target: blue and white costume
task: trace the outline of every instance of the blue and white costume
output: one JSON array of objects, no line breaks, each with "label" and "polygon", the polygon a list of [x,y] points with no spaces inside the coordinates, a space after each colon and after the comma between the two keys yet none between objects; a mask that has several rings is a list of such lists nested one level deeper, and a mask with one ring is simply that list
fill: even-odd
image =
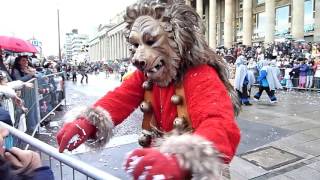
[{"label": "blue and white costume", "polygon": [[260,86],[259,85],[259,90],[254,97],[257,100],[259,100],[261,96],[263,91],[266,91],[270,99],[270,102],[273,103],[277,102],[277,99],[275,95],[275,90],[278,89],[282,89],[282,87],[279,81],[278,76],[278,71],[276,67],[273,67],[269,66],[269,62],[267,61],[263,61],[265,62],[261,62],[262,67],[260,71],[259,70],[259,75],[258,79]]},{"label": "blue and white costume", "polygon": [[235,81],[235,85],[234,85],[240,99],[241,103],[247,105],[251,105],[249,101],[248,90],[250,89],[254,82],[254,77],[253,73],[248,71],[246,63],[248,63],[247,62],[246,58],[242,55],[238,57],[235,64],[236,64],[236,70]]}]

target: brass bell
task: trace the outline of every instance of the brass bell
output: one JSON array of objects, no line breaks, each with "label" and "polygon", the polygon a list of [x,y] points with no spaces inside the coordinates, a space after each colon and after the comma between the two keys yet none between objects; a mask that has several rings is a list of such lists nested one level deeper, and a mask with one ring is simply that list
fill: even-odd
[{"label": "brass bell", "polygon": [[174,128],[179,130],[183,130],[187,128],[188,124],[185,118],[181,117],[176,117],[174,120],[173,124]]},{"label": "brass bell", "polygon": [[173,95],[171,98],[171,102],[176,105],[180,105],[182,102],[182,97],[178,95]]},{"label": "brass bell", "polygon": [[152,82],[150,81],[144,81],[142,85],[143,89],[147,90],[151,90],[152,88]]},{"label": "brass bell", "polygon": [[145,134],[141,134],[139,138],[138,139],[139,146],[140,145],[143,147],[149,147],[151,145],[151,141],[152,139],[151,135]]},{"label": "brass bell", "polygon": [[151,104],[145,101],[143,101],[140,105],[140,107],[141,111],[145,113],[150,112],[151,112]]}]

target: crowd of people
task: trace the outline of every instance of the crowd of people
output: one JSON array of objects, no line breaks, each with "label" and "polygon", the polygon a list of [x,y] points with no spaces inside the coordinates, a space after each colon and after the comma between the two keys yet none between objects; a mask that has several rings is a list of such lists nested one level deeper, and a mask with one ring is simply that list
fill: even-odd
[{"label": "crowd of people", "polygon": [[[263,77],[262,70],[264,66],[270,67],[273,69],[274,75],[281,86],[290,91],[294,88],[301,89],[305,89],[309,90],[314,89],[320,91],[320,43],[309,43],[302,41],[285,40],[280,42],[275,42],[267,45],[266,48],[262,43],[257,44],[252,47],[248,47],[240,44],[232,48],[228,49],[221,47],[216,50],[217,54],[221,55],[229,63],[230,71],[230,79],[235,79],[235,85],[239,92],[239,88],[245,87],[249,90],[254,83],[260,85],[268,81],[262,81]],[[246,97],[251,95],[248,91],[245,95],[241,94],[243,104],[250,105]],[[273,90],[270,89],[270,92],[266,90],[268,95],[272,99],[271,97],[275,98]],[[255,99],[259,99],[260,95],[256,93]],[[238,85],[243,82],[246,86]],[[248,74],[243,75],[244,72],[248,72]],[[259,89],[260,94],[262,89]]]},{"label": "crowd of people", "polygon": [[[34,55],[30,56],[24,55],[14,55],[9,52],[3,53],[1,50],[0,63],[0,105],[2,121],[21,130],[21,131],[31,133],[35,128],[38,122],[37,118],[37,112],[35,106],[35,102],[36,90],[40,95],[39,100],[40,110],[40,117],[42,118],[48,114],[64,97],[63,76],[54,76],[53,74],[64,70],[57,62],[45,60],[41,61]],[[36,80],[38,84],[38,89],[33,89],[34,85],[32,79]]]}]

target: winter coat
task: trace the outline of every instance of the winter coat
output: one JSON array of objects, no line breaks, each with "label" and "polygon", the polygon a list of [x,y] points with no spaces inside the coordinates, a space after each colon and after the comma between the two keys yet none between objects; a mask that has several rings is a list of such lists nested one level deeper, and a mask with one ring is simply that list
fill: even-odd
[{"label": "winter coat", "polygon": [[299,68],[299,72],[300,70],[299,75],[300,76],[306,76],[307,74],[308,69],[308,65],[306,64],[301,64]]},{"label": "winter coat", "polygon": [[[224,163],[229,163],[235,154],[240,140],[240,131],[236,123],[233,110],[233,106],[230,97],[226,88],[215,69],[207,65],[202,65],[188,69],[183,78],[183,84],[185,95],[185,100],[193,131],[193,135],[201,136],[210,144],[212,144],[212,148],[218,150],[223,156]],[[142,71],[137,71],[113,91],[109,92],[94,104],[93,108],[102,110],[112,122],[115,126],[122,123],[141,103],[144,99],[144,90],[142,85],[146,79]],[[177,116],[177,106],[171,102],[171,98],[175,93],[175,87],[174,83],[170,83],[167,87],[160,87],[153,83],[152,90],[152,108],[154,116],[158,129],[164,132],[170,132],[173,128],[173,124],[174,120]],[[105,127],[107,125],[100,125],[97,129]],[[186,143],[187,144],[191,141],[188,139]]]}]

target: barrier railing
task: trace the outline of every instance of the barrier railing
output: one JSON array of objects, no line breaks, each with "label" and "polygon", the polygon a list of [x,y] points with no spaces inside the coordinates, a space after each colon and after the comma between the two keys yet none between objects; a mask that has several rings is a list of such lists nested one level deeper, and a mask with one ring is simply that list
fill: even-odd
[{"label": "barrier railing", "polygon": [[[4,123],[0,122],[0,127],[2,127],[9,130],[10,134],[23,141],[39,151],[41,158],[43,162],[47,162],[51,169],[56,168],[59,169],[59,175],[55,174],[55,179],[71,179],[75,180],[86,178],[84,179],[89,179],[89,178],[93,179],[102,180],[120,180],[120,179],[99,169],[85,163],[79,160],[65,154],[59,153],[57,149],[51,146],[20,131]],[[72,170],[65,173],[64,174],[64,170],[66,170],[65,165],[69,167]],[[58,162],[55,167],[53,165],[53,159]],[[44,155],[48,155],[48,159],[44,159]],[[79,172],[82,176],[82,178],[79,178]],[[71,174],[65,174],[69,172]],[[53,171],[56,172],[58,171]],[[58,164],[58,168],[57,167]]]},{"label": "barrier railing", "polygon": [[[38,86],[38,82],[36,78],[34,78],[28,81],[28,83],[33,83],[33,88],[29,88],[25,87],[17,92],[21,94],[21,98],[24,100],[24,104],[27,109],[28,107],[28,111],[24,114],[26,114],[26,118],[27,124],[26,124],[28,131],[28,132],[32,132],[35,128],[36,126],[39,122],[41,118],[40,114],[39,101]],[[21,123],[19,121],[19,116],[17,116],[16,119],[17,123]]]},{"label": "barrier railing", "polygon": [[38,98],[40,110],[40,114],[41,118],[40,121],[42,121],[49,117],[51,113],[61,106],[59,105],[66,104],[65,92],[64,79],[64,72],[58,72],[60,73],[55,73],[43,76],[38,78]]}]

